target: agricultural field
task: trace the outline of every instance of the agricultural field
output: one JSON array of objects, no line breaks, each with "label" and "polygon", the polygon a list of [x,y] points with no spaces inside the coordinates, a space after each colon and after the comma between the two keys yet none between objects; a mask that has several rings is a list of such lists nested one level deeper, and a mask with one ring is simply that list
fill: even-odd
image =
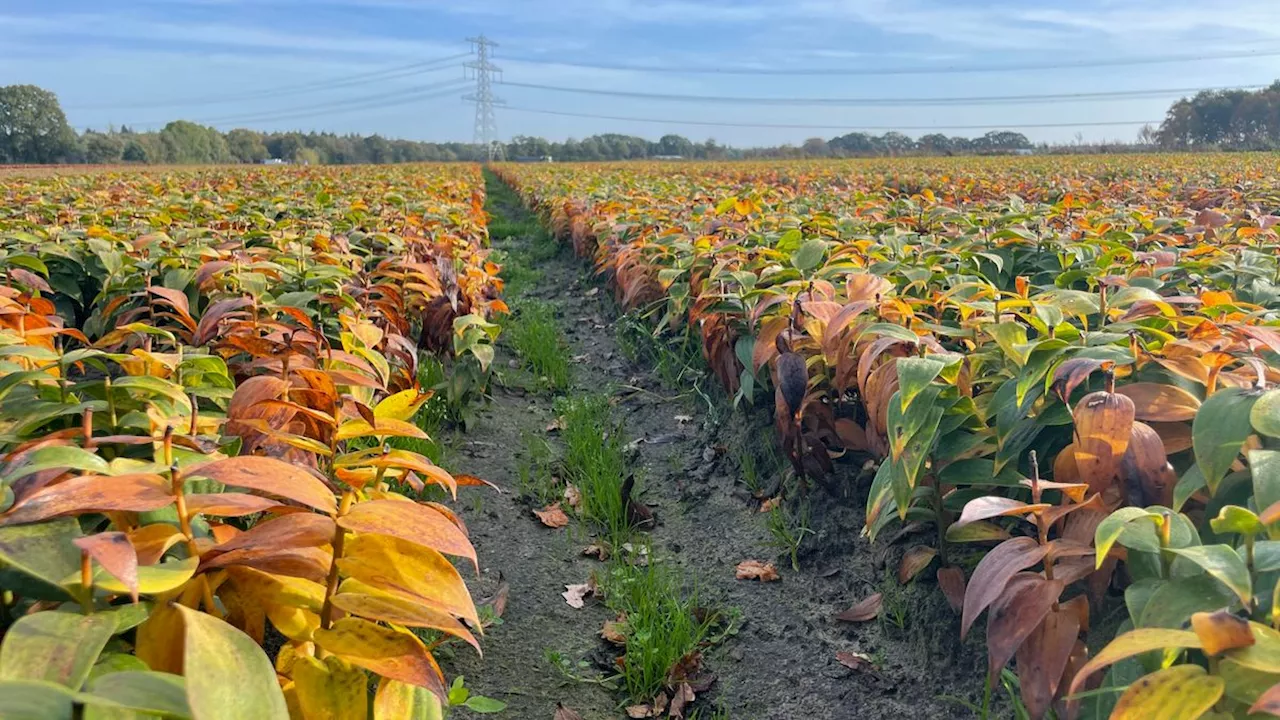
[{"label": "agricultural field", "polygon": [[1271,155],[981,158],[745,163],[523,164],[10,172],[0,188],[0,717],[596,718],[1235,718],[1280,716],[1280,161]]}]

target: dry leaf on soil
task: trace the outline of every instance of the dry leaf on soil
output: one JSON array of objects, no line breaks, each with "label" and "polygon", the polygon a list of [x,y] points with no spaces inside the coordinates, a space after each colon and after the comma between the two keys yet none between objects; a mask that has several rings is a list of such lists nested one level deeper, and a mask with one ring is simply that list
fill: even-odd
[{"label": "dry leaf on soil", "polygon": [[624,615],[620,615],[616,620],[610,620],[605,622],[600,634],[603,639],[615,645],[625,646],[626,642],[626,636],[624,632],[626,625],[626,620]]},{"label": "dry leaf on soil", "polygon": [[770,498],[761,503],[759,510],[760,513],[767,513],[778,507],[781,501],[781,496],[776,496],[771,498]]},{"label": "dry leaf on soil", "polygon": [[557,703],[557,708],[553,720],[583,720],[582,716],[574,710],[564,707],[561,703]]},{"label": "dry leaf on soil", "polygon": [[500,618],[504,613],[509,593],[509,586],[499,573],[499,583],[493,595],[480,603],[483,605],[488,605],[493,613],[494,617]]},{"label": "dry leaf on soil", "polygon": [[937,553],[935,548],[922,545],[917,545],[908,550],[902,558],[898,574],[899,583],[906,585],[930,563]]},{"label": "dry leaf on soil", "polygon": [[608,556],[608,551],[603,545],[597,544],[592,544],[583,548],[582,553],[583,556],[594,557],[602,561],[607,560]]},{"label": "dry leaf on soil", "polygon": [[581,494],[577,487],[571,484],[567,484],[564,491],[564,501],[572,508],[576,511],[580,511],[582,499]]},{"label": "dry leaf on soil", "polygon": [[882,593],[875,593],[854,605],[849,609],[835,616],[836,620],[848,622],[863,622],[871,620],[878,616],[882,607],[883,602]]},{"label": "dry leaf on soil", "polygon": [[629,706],[625,709],[628,718],[637,719],[652,718],[656,716],[653,707],[647,704]]},{"label": "dry leaf on soil", "polygon": [[874,667],[869,656],[865,654],[843,651],[835,653],[836,660],[842,665],[856,671],[863,671],[871,669]]},{"label": "dry leaf on soil", "polygon": [[778,581],[780,578],[775,566],[771,563],[766,563],[756,560],[745,560],[737,565],[736,570],[736,578],[740,580],[748,580],[755,579],[764,582]]},{"label": "dry leaf on soil", "polygon": [[569,518],[561,508],[560,503],[555,503],[545,507],[541,510],[534,510],[533,512],[544,525],[551,528],[561,528],[567,526],[569,522]]},{"label": "dry leaf on soil", "polygon": [[684,718],[684,709],[696,699],[696,695],[689,683],[682,683],[677,689],[670,702],[669,711],[670,718]]},{"label": "dry leaf on soil", "polygon": [[585,598],[594,594],[595,588],[593,583],[588,583],[565,585],[566,590],[562,595],[570,606],[576,609],[584,608]]}]

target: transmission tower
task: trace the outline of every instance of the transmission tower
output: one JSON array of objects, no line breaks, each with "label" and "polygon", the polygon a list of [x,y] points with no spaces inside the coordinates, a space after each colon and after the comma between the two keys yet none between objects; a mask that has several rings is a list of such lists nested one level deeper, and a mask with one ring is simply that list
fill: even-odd
[{"label": "transmission tower", "polygon": [[506,103],[492,95],[492,84],[496,75],[500,79],[501,69],[490,62],[491,50],[499,45],[481,35],[467,39],[472,45],[475,60],[464,64],[469,73],[468,79],[474,76],[476,87],[474,93],[464,96],[465,100],[473,102],[475,106],[474,143],[485,148],[488,161],[501,160],[504,155],[503,147],[499,141],[494,106]]}]

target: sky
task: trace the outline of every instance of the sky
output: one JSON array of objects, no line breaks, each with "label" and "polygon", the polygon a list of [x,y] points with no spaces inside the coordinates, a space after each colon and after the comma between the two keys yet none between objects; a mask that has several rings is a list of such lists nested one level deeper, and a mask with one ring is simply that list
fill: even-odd
[{"label": "sky", "polygon": [[[471,141],[475,111],[462,97],[470,88],[461,65],[471,48],[464,38],[482,34],[497,42],[493,62],[502,69],[497,118],[499,136],[532,135],[558,140],[614,131],[656,139],[667,132],[743,147],[793,143],[860,130],[976,136],[993,129],[1019,130],[1034,141],[1134,139],[1143,121],[1159,122],[1172,100],[1198,88],[1263,85],[1280,79],[1280,0],[1003,0],[550,0],[48,0],[0,0],[0,85],[33,83],[57,93],[72,125],[80,129],[119,125],[152,130],[175,118],[230,128],[348,132],[430,141]],[[1145,96],[973,102],[968,98],[1108,93],[1162,90]],[[833,99],[915,100],[916,104],[829,102]],[[621,96],[552,90],[547,87],[628,93]],[[961,98],[942,105],[921,105],[920,99]]]}]

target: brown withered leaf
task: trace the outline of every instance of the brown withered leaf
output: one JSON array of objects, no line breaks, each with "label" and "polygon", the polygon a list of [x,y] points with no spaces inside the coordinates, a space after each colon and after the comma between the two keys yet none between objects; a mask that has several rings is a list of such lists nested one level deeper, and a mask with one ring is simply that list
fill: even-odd
[{"label": "brown withered leaf", "polygon": [[740,580],[749,580],[753,579],[768,582],[776,581],[780,579],[775,566],[770,562],[763,562],[756,560],[744,560],[736,566],[736,578]]},{"label": "brown withered leaf", "polygon": [[1003,542],[984,556],[972,574],[966,592],[962,615],[961,638],[965,637],[972,624],[983,611],[1000,597],[1012,577],[1020,571],[1032,566],[1042,560],[1048,548],[1029,537],[1018,537]]},{"label": "brown withered leaf", "polygon": [[1058,365],[1054,372],[1054,379],[1052,385],[1053,392],[1061,398],[1070,398],[1071,393],[1093,373],[1104,365],[1105,361],[1088,358],[1072,358]]},{"label": "brown withered leaf", "polygon": [[687,683],[682,683],[676,690],[670,702],[669,709],[669,713],[670,717],[683,719],[685,717],[684,712],[685,708],[696,699],[696,695],[692,687]]},{"label": "brown withered leaf", "polygon": [[533,510],[533,514],[546,526],[552,528],[561,528],[569,525],[569,518],[561,508],[560,503],[555,503],[545,507],[541,510]]},{"label": "brown withered leaf", "polygon": [[901,561],[898,573],[898,579],[901,584],[905,585],[917,576],[921,571],[925,569],[937,554],[937,550],[930,546],[918,545],[909,549],[904,555]]},{"label": "brown withered leaf", "polygon": [[1021,682],[1021,695],[1032,717],[1043,717],[1055,696],[1077,640],[1081,627],[1078,616],[1064,604],[1057,610],[1051,610],[1018,648],[1015,654],[1018,674]]},{"label": "brown withered leaf", "polygon": [[75,539],[73,543],[126,587],[133,602],[137,604],[139,597],[138,562],[137,553],[127,534],[123,532],[106,532]]},{"label": "brown withered leaf", "polygon": [[881,593],[875,593],[857,603],[847,610],[834,616],[836,620],[847,622],[865,622],[876,618],[879,614],[883,605],[883,597]]},{"label": "brown withered leaf", "polygon": [[563,496],[566,503],[577,512],[581,512],[581,505],[582,501],[581,494],[577,487],[572,484],[566,484]]},{"label": "brown withered leaf", "polygon": [[509,594],[509,585],[503,578],[500,572],[498,577],[499,583],[493,595],[481,601],[481,604],[489,606],[495,617],[501,617],[505,611],[506,606]]},{"label": "brown withered leaf", "polygon": [[552,720],[583,720],[582,716],[574,710],[567,708],[561,703],[557,703],[557,708]]},{"label": "brown withered leaf", "polygon": [[609,554],[607,548],[600,544],[594,543],[583,548],[582,555],[589,557],[595,557],[602,561],[607,560]]},{"label": "brown withered leaf", "polygon": [[625,710],[627,717],[633,719],[640,719],[656,717],[654,707],[649,704],[640,704],[626,707]]},{"label": "brown withered leaf", "polygon": [[841,665],[856,671],[864,671],[873,669],[874,665],[871,661],[870,657],[865,654],[845,651],[841,651],[834,654],[836,659]]},{"label": "brown withered leaf", "polygon": [[580,609],[584,607],[585,603],[585,598],[593,595],[595,591],[595,587],[592,582],[585,583],[565,585],[566,590],[562,595],[570,606],[576,609]]},{"label": "brown withered leaf", "polygon": [[1124,395],[1099,391],[1084,396],[1075,408],[1074,419],[1076,440],[1074,454],[1081,480],[1089,485],[1092,492],[1101,492],[1111,485],[1120,473],[1121,461],[1127,449],[1134,420],[1134,402]]},{"label": "brown withered leaf", "polygon": [[616,620],[609,620],[605,622],[600,633],[601,638],[615,645],[621,646],[625,646],[626,642],[626,638],[625,629],[627,628],[625,615],[619,615]]},{"label": "brown withered leaf", "polygon": [[1213,612],[1199,612],[1191,615],[1191,627],[1202,643],[1203,650],[1207,655],[1214,656],[1232,649],[1255,645],[1256,640],[1248,622],[1224,609]]},{"label": "brown withered leaf", "polygon": [[1064,585],[1060,580],[1048,580],[1038,573],[1022,572],[1012,578],[998,599],[992,605],[988,617],[987,645],[988,649],[988,681],[993,682],[1024,641],[1042,622],[1060,596]]},{"label": "brown withered leaf", "polygon": [[766,513],[770,512],[779,506],[781,502],[781,496],[776,496],[768,499],[761,503],[759,510],[760,513]]},{"label": "brown withered leaf", "polygon": [[936,576],[938,583],[948,603],[954,611],[958,612],[962,611],[966,585],[964,574],[961,568],[952,566],[938,569]]}]

